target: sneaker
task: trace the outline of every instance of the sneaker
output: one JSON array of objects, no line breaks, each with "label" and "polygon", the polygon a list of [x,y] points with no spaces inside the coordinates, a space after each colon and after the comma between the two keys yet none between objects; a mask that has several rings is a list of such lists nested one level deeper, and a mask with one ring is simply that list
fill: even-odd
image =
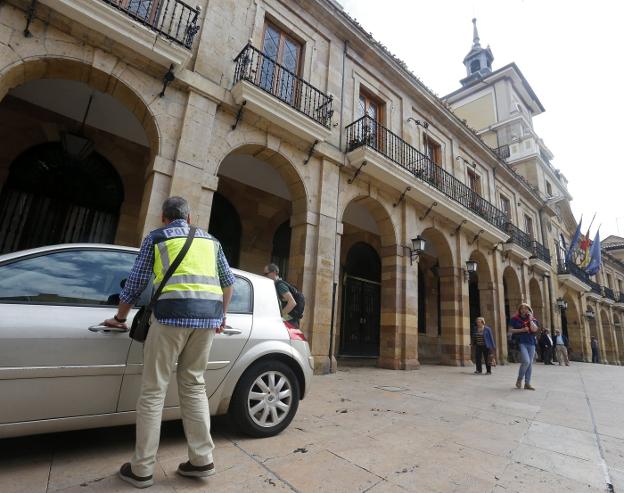
[{"label": "sneaker", "polygon": [[142,477],[135,475],[132,471],[130,463],[124,463],[121,467],[119,471],[119,475],[121,479],[129,483],[135,487],[140,489],[149,487],[154,484],[153,477],[152,475]]},{"label": "sneaker", "polygon": [[528,383],[525,383],[524,388],[524,389],[529,390],[536,390],[535,388]]},{"label": "sneaker", "polygon": [[521,389],[522,384],[522,380],[517,380],[516,384],[516,388],[519,389]]},{"label": "sneaker", "polygon": [[188,460],[187,462],[180,464],[177,470],[178,474],[189,477],[207,477],[215,474],[214,462],[204,466],[194,466]]}]

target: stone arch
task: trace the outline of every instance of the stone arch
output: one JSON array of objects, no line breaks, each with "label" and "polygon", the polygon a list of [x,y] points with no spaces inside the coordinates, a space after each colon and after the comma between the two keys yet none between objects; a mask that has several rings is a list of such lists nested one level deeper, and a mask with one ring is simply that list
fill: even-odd
[{"label": "stone arch", "polygon": [[621,312],[619,313],[614,311],[613,316],[613,321],[614,331],[618,349],[618,354],[620,363],[624,365],[624,327],[623,325],[624,321],[624,317]]},{"label": "stone arch", "polygon": [[547,314],[545,310],[545,306],[542,289],[537,279],[533,277],[529,282],[529,293],[530,301],[529,303],[533,310],[533,313],[540,323],[540,327],[547,328],[552,331],[552,327],[547,327]]},{"label": "stone arch", "polygon": [[[66,57],[45,53],[40,55],[28,57],[0,68],[0,100],[4,99],[9,90],[31,81],[41,79],[62,79],[82,82],[103,93],[111,95],[132,112],[144,128],[150,144],[150,149],[153,156],[160,154],[161,141],[158,121],[155,113],[145,99],[145,95],[134,90],[129,82],[125,80],[123,67],[119,66],[117,58],[112,55],[107,56],[111,71],[109,72],[95,65],[93,60],[86,57],[81,59]],[[114,66],[118,66],[114,75],[112,71]]]},{"label": "stone arch", "polygon": [[[116,57],[98,49],[90,50],[82,49],[79,56],[73,57],[47,52],[17,60],[13,60],[0,68],[0,101],[4,101],[9,91],[38,83],[68,81],[67,84],[84,84],[85,92],[89,91],[112,98],[137,120],[145,135],[146,147],[126,141],[123,137],[111,136],[104,130],[87,125],[83,133],[95,142],[95,150],[113,164],[121,176],[125,190],[129,192],[121,208],[115,242],[127,244],[139,244],[148,213],[160,217],[160,204],[164,196],[152,193],[157,178],[148,172],[162,151],[159,123],[162,102],[146,102],[152,97],[156,100],[158,81],[131,68]],[[0,155],[0,185],[8,174],[8,163],[32,146],[58,140],[60,130],[71,130],[74,120],[69,117],[59,116],[56,121],[58,126],[55,131],[22,133],[24,137],[13,140],[11,146],[3,146]],[[161,174],[159,189],[167,190],[168,178]],[[31,124],[38,121],[39,116],[30,116]],[[154,94],[145,92],[153,88]],[[175,148],[169,158],[173,160]],[[120,163],[125,163],[120,169]]]},{"label": "stone arch", "polygon": [[[353,311],[363,310],[366,303],[373,303],[378,306],[379,320],[379,355],[376,362],[380,367],[395,368],[400,367],[400,356],[398,294],[399,265],[397,232],[392,221],[390,214],[382,202],[369,196],[355,193],[339,210],[339,220],[343,225],[340,257],[341,261],[340,298],[339,302],[340,312],[340,333],[353,333],[354,329],[349,324],[357,322],[359,314]],[[347,255],[357,243],[363,243],[375,251],[381,260],[381,277],[378,282],[350,277],[346,271]],[[368,320],[368,315],[362,311],[361,317]]]}]

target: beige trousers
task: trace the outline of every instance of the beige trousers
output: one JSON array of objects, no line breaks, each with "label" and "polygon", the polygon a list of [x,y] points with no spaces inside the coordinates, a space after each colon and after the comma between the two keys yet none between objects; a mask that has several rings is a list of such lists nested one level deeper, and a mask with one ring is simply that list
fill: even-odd
[{"label": "beige trousers", "polygon": [[176,375],[183,426],[187,442],[189,459],[193,465],[202,466],[213,462],[212,453],[214,446],[210,433],[210,416],[205,386],[204,375],[208,361],[210,348],[215,334],[215,329],[190,329],[163,325],[153,319],[144,347],[144,358],[141,390],[137,405],[136,440],[135,451],[131,463],[133,473],[139,476],[148,476],[153,474],[159,444],[162,414],[166,392],[171,377],[177,367]]},{"label": "beige trousers", "polygon": [[568,354],[567,348],[565,346],[561,345],[557,344],[559,345],[556,345],[556,357],[559,364],[561,366],[563,362],[565,365],[569,365]]}]

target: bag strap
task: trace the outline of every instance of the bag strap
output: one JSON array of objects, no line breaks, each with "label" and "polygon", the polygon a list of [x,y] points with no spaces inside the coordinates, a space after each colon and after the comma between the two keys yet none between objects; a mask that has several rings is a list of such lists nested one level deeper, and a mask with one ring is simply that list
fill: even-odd
[{"label": "bag strap", "polygon": [[158,288],[152,297],[148,306],[151,310],[161,293],[165,285],[173,274],[182,261],[188,251],[195,236],[195,233],[197,229],[195,226],[190,226],[190,231],[182,248],[174,260],[165,273],[161,282]]}]

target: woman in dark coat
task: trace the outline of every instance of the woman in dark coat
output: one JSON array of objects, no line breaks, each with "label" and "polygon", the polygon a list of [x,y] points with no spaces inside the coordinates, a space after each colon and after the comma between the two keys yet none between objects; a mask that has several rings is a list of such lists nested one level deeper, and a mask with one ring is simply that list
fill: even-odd
[{"label": "woman in dark coat", "polygon": [[496,348],[492,331],[490,327],[485,325],[485,321],[483,317],[477,317],[475,322],[476,324],[476,329],[474,337],[475,341],[476,357],[476,369],[475,374],[482,374],[482,358],[484,359],[486,368],[487,374],[491,374],[491,361],[490,357],[494,356]]}]

